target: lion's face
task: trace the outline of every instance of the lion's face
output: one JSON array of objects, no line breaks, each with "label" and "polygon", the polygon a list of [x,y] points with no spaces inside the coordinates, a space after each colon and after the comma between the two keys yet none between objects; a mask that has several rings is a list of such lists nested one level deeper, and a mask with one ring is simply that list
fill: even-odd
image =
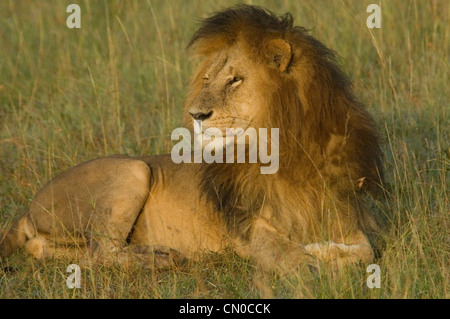
[{"label": "lion's face", "polygon": [[262,116],[267,113],[264,108],[266,104],[264,90],[264,76],[262,68],[252,60],[241,45],[237,44],[221,50],[205,60],[195,80],[197,88],[196,93],[186,106],[186,125],[192,125],[197,120],[202,120],[202,131],[212,127],[220,129],[222,135],[226,136],[226,128],[236,129],[241,128],[245,130],[250,127],[258,128]]}]

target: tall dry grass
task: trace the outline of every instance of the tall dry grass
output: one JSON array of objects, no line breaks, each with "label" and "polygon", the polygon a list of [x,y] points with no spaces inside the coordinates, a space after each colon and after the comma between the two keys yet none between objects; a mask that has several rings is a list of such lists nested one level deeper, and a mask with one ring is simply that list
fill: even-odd
[{"label": "tall dry grass", "polygon": [[[184,48],[196,28],[198,19],[237,1],[23,1],[3,0],[0,4],[0,226],[6,227],[14,217],[24,212],[38,189],[54,175],[84,160],[115,153],[134,155],[170,152],[170,132],[181,123],[180,115],[187,82],[193,66],[185,57]],[[348,298],[449,298],[449,169],[450,157],[449,134],[450,121],[448,92],[449,78],[449,13],[447,0],[337,1],[306,1],[268,0],[246,2],[265,6],[280,14],[289,11],[296,17],[296,23],[311,29],[311,33],[340,54],[343,67],[353,79],[356,90],[378,122],[383,139],[389,196],[383,205],[373,208],[389,213],[391,227],[387,234],[385,251],[377,262],[381,268],[381,289],[368,289],[365,282],[368,275],[364,269],[351,269],[339,275],[327,274],[294,278],[272,278],[277,297]],[[65,286],[67,260],[34,261],[19,252],[8,261],[15,272],[0,272],[0,298],[181,298],[186,297],[251,298],[260,296],[251,281],[254,265],[229,253],[208,255],[201,261],[170,271],[154,271],[142,269],[99,268],[83,271],[81,289],[70,290]],[[366,28],[366,6],[374,1],[382,6],[382,28],[370,30]],[[82,29],[68,29],[65,24],[67,5],[73,2],[80,4],[82,11]]]}]

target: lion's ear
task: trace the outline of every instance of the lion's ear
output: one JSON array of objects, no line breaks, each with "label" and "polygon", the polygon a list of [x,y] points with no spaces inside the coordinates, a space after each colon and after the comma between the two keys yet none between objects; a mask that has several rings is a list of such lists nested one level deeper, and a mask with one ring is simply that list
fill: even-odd
[{"label": "lion's ear", "polygon": [[266,55],[268,59],[269,65],[277,69],[282,72],[286,71],[291,61],[292,56],[291,47],[289,43],[282,39],[273,39],[268,42],[267,47]]}]

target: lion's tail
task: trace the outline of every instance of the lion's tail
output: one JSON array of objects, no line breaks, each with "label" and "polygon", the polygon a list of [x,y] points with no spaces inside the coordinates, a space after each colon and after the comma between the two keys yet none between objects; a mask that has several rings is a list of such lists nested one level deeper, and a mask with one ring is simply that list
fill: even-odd
[{"label": "lion's tail", "polygon": [[34,232],[34,227],[32,222],[30,218],[25,214],[14,221],[12,225],[8,230],[4,232],[0,232],[0,259],[5,258],[12,254],[15,250],[22,248],[28,239],[33,236]]}]

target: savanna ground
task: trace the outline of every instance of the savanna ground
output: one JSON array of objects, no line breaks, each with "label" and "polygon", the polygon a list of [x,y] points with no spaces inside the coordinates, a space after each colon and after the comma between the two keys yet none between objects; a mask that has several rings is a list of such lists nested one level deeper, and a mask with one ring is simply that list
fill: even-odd
[{"label": "savanna ground", "polygon": [[[7,227],[14,217],[24,212],[38,189],[55,174],[88,159],[115,153],[135,155],[169,152],[171,148],[170,132],[180,125],[183,98],[194,64],[187,60],[184,49],[200,18],[233,4],[237,1],[25,1],[1,0],[0,9],[0,228]],[[272,278],[277,298],[449,298],[449,197],[450,148],[449,143],[450,109],[448,101],[450,36],[448,1],[407,0],[377,1],[318,1],[268,0],[247,2],[262,5],[280,14],[289,11],[296,17],[296,23],[311,29],[312,34],[337,51],[342,58],[342,65],[352,78],[357,92],[379,124],[382,138],[389,195],[376,209],[391,216],[391,228],[385,233],[386,245],[384,253],[376,263],[381,267],[381,289],[367,289],[365,266],[348,269],[339,274],[323,273],[292,278]],[[83,269],[81,289],[68,289],[66,284],[68,260],[35,261],[19,251],[7,261],[14,271],[0,271],[0,298],[254,298],[260,295],[252,282],[253,264],[230,253],[207,255],[203,260],[175,269],[154,271],[137,267],[126,270],[119,267]],[[366,26],[366,6],[373,2],[382,4],[382,28],[369,30]],[[71,2],[81,5],[81,29],[68,29],[66,8]]]}]

